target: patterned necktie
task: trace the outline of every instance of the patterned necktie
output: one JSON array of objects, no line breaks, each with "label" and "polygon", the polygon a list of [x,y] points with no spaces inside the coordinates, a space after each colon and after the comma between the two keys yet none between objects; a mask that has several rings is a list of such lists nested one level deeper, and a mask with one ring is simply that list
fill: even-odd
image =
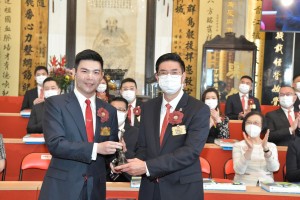
[{"label": "patterned necktie", "polygon": [[131,110],[132,106],[130,103],[128,106],[128,110],[127,117],[130,125],[132,125],[131,121],[132,115],[132,111]]},{"label": "patterned necktie", "polygon": [[291,128],[293,124],[293,119],[291,115],[291,111],[289,109],[288,114],[288,119],[290,126]]},{"label": "patterned necktie", "polygon": [[171,106],[170,104],[167,104],[165,105],[167,109],[166,112],[163,122],[160,135],[160,146],[162,146],[162,144],[165,133],[167,127],[169,122],[169,117]]},{"label": "patterned necktie", "polygon": [[242,100],[241,101],[243,109],[244,111],[245,109],[245,103],[246,105],[245,100],[245,96],[247,95],[242,95]]},{"label": "patterned necktie", "polygon": [[93,142],[94,140],[93,122],[92,112],[90,104],[91,104],[91,102],[88,98],[85,102],[87,104],[86,107],[85,117],[86,121],[86,130],[88,141],[89,142]]}]

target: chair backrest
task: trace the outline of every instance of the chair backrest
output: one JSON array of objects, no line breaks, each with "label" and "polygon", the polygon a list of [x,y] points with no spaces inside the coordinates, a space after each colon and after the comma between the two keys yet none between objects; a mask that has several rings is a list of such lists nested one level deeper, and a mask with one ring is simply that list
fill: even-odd
[{"label": "chair backrest", "polygon": [[233,160],[232,158],[228,160],[227,160],[224,165],[224,179],[227,179],[227,175],[234,174],[235,174],[235,172],[233,166]]},{"label": "chair backrest", "polygon": [[204,173],[208,174],[209,178],[212,178],[211,167],[210,163],[205,158],[201,157],[199,157],[201,166],[202,173]]},{"label": "chair backrest", "polygon": [[51,160],[51,156],[50,153],[30,153],[23,158],[20,169],[19,180],[22,180],[23,170],[30,169],[39,169],[44,170],[48,169]]},{"label": "chair backrest", "polygon": [[287,181],[286,176],[286,164],[284,164],[283,169],[283,180],[286,181]]}]

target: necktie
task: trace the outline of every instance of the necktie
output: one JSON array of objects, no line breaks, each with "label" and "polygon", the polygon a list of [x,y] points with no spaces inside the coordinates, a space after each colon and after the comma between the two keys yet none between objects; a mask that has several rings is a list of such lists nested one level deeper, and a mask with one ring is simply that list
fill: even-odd
[{"label": "necktie", "polygon": [[241,99],[243,110],[245,110],[245,96],[247,95],[242,95],[242,101]]},{"label": "necktie", "polygon": [[169,122],[169,117],[171,105],[170,104],[166,104],[166,108],[167,108],[165,116],[163,122],[160,135],[160,144],[162,147],[162,144],[165,132]]},{"label": "necktie", "polygon": [[129,121],[130,126],[131,125],[132,111],[131,110],[132,106],[133,105],[129,104],[128,109],[127,117]]},{"label": "necktie", "polygon": [[44,97],[44,93],[42,87],[40,90],[40,94],[39,98],[43,99]]},{"label": "necktie", "polygon": [[88,99],[84,102],[87,104],[86,109],[85,115],[86,119],[86,130],[88,141],[89,142],[93,142],[94,140],[93,122],[92,112],[90,104],[92,102]]},{"label": "necktie", "polygon": [[289,109],[288,114],[288,119],[290,126],[291,127],[293,123],[293,119],[291,115],[291,111]]}]

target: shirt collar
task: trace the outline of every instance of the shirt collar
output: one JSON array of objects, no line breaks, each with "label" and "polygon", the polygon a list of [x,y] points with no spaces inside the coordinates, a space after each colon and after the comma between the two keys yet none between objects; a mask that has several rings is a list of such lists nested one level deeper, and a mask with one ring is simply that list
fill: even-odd
[{"label": "shirt collar", "polygon": [[137,107],[136,106],[136,97],[135,100],[130,104],[132,107],[133,108]]},{"label": "shirt collar", "polygon": [[239,95],[241,99],[243,95],[245,95],[246,98],[249,98],[249,94],[243,94],[244,93],[239,92]]},{"label": "shirt collar", "polygon": [[288,111],[294,112],[294,107],[293,107],[290,109],[288,109],[281,107],[284,112],[287,113],[288,113]]},{"label": "shirt collar", "polygon": [[162,106],[165,110],[166,107],[164,106],[168,103],[173,107],[170,109],[174,110],[176,110],[174,109],[178,106],[177,105],[182,97],[184,93],[183,90],[180,90],[179,94],[172,100],[173,101],[167,102],[165,99],[163,94],[163,99]]},{"label": "shirt collar", "polygon": [[91,105],[95,107],[96,93],[91,97],[89,98],[87,98],[77,90],[76,86],[74,89],[75,96],[77,97],[77,98],[80,104],[81,105],[85,105],[85,101],[86,99],[90,99],[91,103]]}]

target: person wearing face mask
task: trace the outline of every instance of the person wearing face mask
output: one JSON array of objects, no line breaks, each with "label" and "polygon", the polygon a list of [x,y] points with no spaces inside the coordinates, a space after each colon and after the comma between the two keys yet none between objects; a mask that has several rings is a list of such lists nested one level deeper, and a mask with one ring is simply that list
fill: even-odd
[{"label": "person wearing face mask", "polygon": [[[43,119],[44,107],[44,102],[41,102],[41,103],[34,105],[32,109],[30,117],[28,122],[27,129],[27,133],[43,133],[43,128],[42,123]],[[60,90],[59,85],[56,80],[55,80],[51,77],[49,77],[45,79],[43,84],[44,98],[48,98],[55,95],[59,95],[61,92],[61,88]]]},{"label": "person wearing face mask", "polygon": [[43,82],[48,76],[48,70],[46,67],[42,66],[36,66],[34,74],[35,74],[35,78],[37,85],[37,87],[27,91],[26,92],[24,96],[23,103],[22,101],[21,111],[25,109],[32,109],[33,105],[35,105],[44,101],[44,93],[42,88],[43,86]]},{"label": "person wearing face mask", "polygon": [[234,120],[243,119],[246,114],[251,111],[261,111],[259,100],[251,95],[250,96],[250,92],[252,89],[253,81],[251,77],[246,75],[241,77],[239,87],[239,93],[228,96],[225,106],[225,115],[229,117],[229,119]]},{"label": "person wearing face mask", "polygon": [[279,96],[280,108],[276,110],[267,113],[266,116],[267,123],[270,130],[270,134],[269,141],[274,143],[279,146],[287,146],[295,137],[299,135],[299,131],[297,127],[299,123],[299,112],[295,112],[294,107],[295,102],[297,97],[294,90],[291,86],[285,86],[285,85],[280,88],[279,92]]},{"label": "person wearing face mask", "polygon": [[110,102],[110,100],[114,98],[114,96],[109,94],[109,89],[108,85],[107,80],[104,76],[97,88],[96,94],[97,98],[98,98],[106,102]]},{"label": "person wearing face mask", "polygon": [[156,200],[165,199],[180,200],[184,199],[195,200],[203,200],[203,182],[199,157],[204,146],[209,132],[209,126],[210,110],[208,106],[201,101],[194,98],[185,93],[182,89],[182,85],[185,81],[186,75],[184,62],[178,54],[174,53],[168,53],[159,57],[156,63],[156,78],[160,87],[164,95],[155,98],[143,103],[141,110],[141,122],[139,128],[138,148],[134,159],[129,159],[127,164],[111,168],[116,172],[125,172],[131,175],[142,175],[141,185],[139,191],[139,199],[148,200]]},{"label": "person wearing face mask", "polygon": [[[267,128],[264,116],[260,112],[252,111],[245,116],[242,123],[242,127],[244,140],[234,143],[232,154],[234,170],[235,172],[234,181],[238,182],[242,182],[248,185],[254,186],[259,185],[260,182],[265,181],[270,182],[274,182],[273,176],[273,172],[278,171],[280,166],[278,158],[278,153],[276,145],[274,143],[268,142],[269,132]],[[264,135],[261,140],[261,134],[265,134]]]},{"label": "person wearing face mask", "polygon": [[[139,129],[133,126],[131,126],[127,120],[128,104],[127,100],[122,97],[116,97],[111,100],[110,104],[117,109],[117,114],[119,131],[118,135],[120,140],[121,135],[121,131],[123,131],[123,141],[121,141],[123,144],[123,150],[127,159],[132,158],[134,158],[137,147],[138,133]],[[116,182],[129,182],[131,181],[131,177],[128,173],[123,173],[119,175],[117,179],[113,179],[109,176],[107,177],[107,181]]]},{"label": "person wearing face mask", "polygon": [[137,89],[137,85],[135,80],[131,78],[126,78],[121,81],[120,90],[120,92],[121,96],[127,100],[129,105],[127,120],[128,120],[130,125],[138,128],[140,123],[140,111],[139,111],[142,104],[142,101],[136,97]]},{"label": "person wearing face mask", "polygon": [[206,103],[205,104],[209,106],[210,110],[210,129],[208,137],[206,143],[214,143],[215,138],[229,138],[229,129],[228,127],[229,119],[226,115],[223,119],[220,115],[219,108],[219,95],[218,91],[214,88],[207,88],[209,89],[205,90],[202,96],[202,101]]},{"label": "person wearing face mask", "polygon": [[299,112],[300,110],[300,106],[299,108],[300,104],[300,75],[295,75],[293,78],[293,83],[292,85],[294,89],[297,96],[296,100],[294,104],[294,110],[295,112]]}]

